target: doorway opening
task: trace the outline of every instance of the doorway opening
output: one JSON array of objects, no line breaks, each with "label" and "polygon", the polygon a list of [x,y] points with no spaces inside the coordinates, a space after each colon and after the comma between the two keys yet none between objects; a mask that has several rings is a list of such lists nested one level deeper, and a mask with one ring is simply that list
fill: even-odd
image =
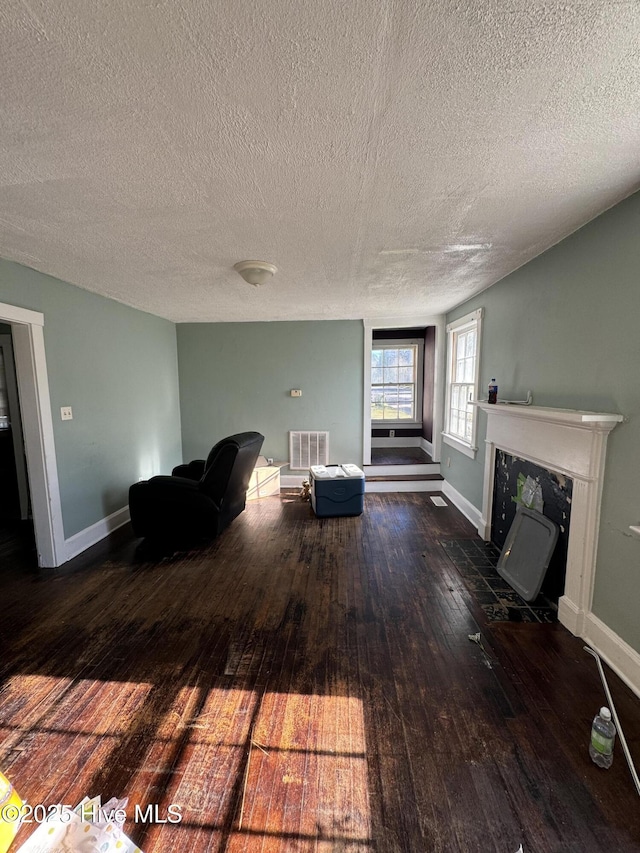
[{"label": "doorway opening", "polygon": [[[445,324],[443,316],[416,316],[412,320],[393,318],[364,322],[363,443],[363,462],[364,466],[373,464],[372,449],[381,447],[400,448],[398,455],[402,455],[404,447],[419,447],[429,455],[433,463],[439,463],[443,412],[443,385],[442,368],[444,364]],[[415,368],[419,392],[415,395],[407,372],[399,370],[412,365],[398,363],[402,360],[411,360],[407,353],[402,356],[397,349],[410,341],[417,341],[423,352],[415,358],[423,360]],[[388,367],[398,369],[374,373],[376,358],[384,362],[384,349],[396,350],[387,355]],[[374,347],[383,353],[374,358]]]},{"label": "doorway opening", "polygon": [[435,328],[431,326],[419,328],[374,329],[372,333],[371,362],[371,465],[423,465],[432,463],[433,413],[433,368],[435,349]]},{"label": "doorway opening", "polygon": [[0,492],[0,551],[4,558],[17,555],[28,565],[35,563],[36,557],[24,445],[13,345],[10,325],[0,323],[0,481],[2,485]]},{"label": "doorway opening", "polygon": [[364,321],[364,407],[363,464],[367,480],[367,489],[373,491],[434,491],[442,487],[439,463],[443,405],[443,384],[440,367],[444,364],[444,317],[414,317],[412,321],[394,318],[375,322]]},{"label": "doorway opening", "polygon": [[65,544],[55,450],[44,341],[44,317],[41,313],[0,302],[0,321],[4,330],[9,327],[10,342],[15,366],[17,408],[21,424],[24,451],[17,454],[25,460],[24,481],[20,492],[19,477],[20,460],[16,469],[20,515],[24,510],[32,519],[38,567],[55,567],[65,562]]}]

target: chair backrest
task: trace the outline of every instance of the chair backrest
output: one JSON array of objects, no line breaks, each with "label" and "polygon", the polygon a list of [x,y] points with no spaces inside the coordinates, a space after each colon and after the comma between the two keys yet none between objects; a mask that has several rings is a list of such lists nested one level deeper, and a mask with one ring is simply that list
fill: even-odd
[{"label": "chair backrest", "polygon": [[203,475],[200,481],[200,487],[217,505],[221,509],[226,506],[232,507],[240,503],[244,504],[250,479],[265,437],[257,432],[242,432],[221,440],[213,447],[207,458]]}]

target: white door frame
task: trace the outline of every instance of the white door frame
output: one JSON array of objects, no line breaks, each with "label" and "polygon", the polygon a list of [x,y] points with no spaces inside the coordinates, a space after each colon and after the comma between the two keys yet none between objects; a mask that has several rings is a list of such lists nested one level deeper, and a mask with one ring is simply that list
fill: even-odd
[{"label": "white door frame", "polygon": [[23,427],[38,563],[39,567],[56,567],[65,560],[65,542],[57,468],[44,341],[44,314],[11,305],[0,303],[0,320],[11,324],[15,362]]},{"label": "white door frame", "polygon": [[0,334],[0,349],[3,354],[7,387],[8,408],[9,422],[11,429],[19,502],[20,516],[21,520],[27,520],[29,511],[29,503],[28,486],[24,448],[22,423],[20,414],[16,372],[12,338],[10,334]]},{"label": "white door frame", "polygon": [[434,359],[434,368],[432,458],[434,462],[439,462],[441,453],[441,438],[444,410],[443,398],[444,388],[444,370],[446,346],[445,315],[417,315],[411,318],[385,318],[378,320],[363,320],[364,332],[364,372],[363,447],[363,465],[371,465],[371,352],[374,329],[387,329],[420,328],[431,326],[436,327],[436,335]]}]

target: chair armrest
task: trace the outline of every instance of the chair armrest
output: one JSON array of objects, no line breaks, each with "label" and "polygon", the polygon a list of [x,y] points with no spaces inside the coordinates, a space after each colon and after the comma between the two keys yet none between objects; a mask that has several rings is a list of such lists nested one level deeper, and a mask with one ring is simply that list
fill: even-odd
[{"label": "chair armrest", "polygon": [[189,478],[180,476],[168,475],[156,475],[148,480],[147,483],[153,486],[155,490],[176,489],[191,491],[198,489],[198,483]]},{"label": "chair armrest", "polygon": [[194,460],[188,463],[179,465],[172,470],[172,475],[178,477],[187,478],[191,480],[200,480],[203,476],[205,465],[205,460]]},{"label": "chair armrest", "polygon": [[158,475],[152,478],[146,482],[147,491],[155,500],[170,501],[179,501],[183,509],[192,506],[201,506],[203,501],[209,503],[213,509],[220,510],[215,501],[201,490],[199,481],[177,476]]}]

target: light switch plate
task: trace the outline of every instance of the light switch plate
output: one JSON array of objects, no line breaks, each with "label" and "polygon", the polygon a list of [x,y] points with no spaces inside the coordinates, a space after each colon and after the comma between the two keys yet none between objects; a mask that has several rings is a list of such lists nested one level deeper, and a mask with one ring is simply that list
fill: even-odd
[{"label": "light switch plate", "polygon": [[69,420],[73,419],[72,407],[67,406],[65,407],[61,407],[61,420]]}]

